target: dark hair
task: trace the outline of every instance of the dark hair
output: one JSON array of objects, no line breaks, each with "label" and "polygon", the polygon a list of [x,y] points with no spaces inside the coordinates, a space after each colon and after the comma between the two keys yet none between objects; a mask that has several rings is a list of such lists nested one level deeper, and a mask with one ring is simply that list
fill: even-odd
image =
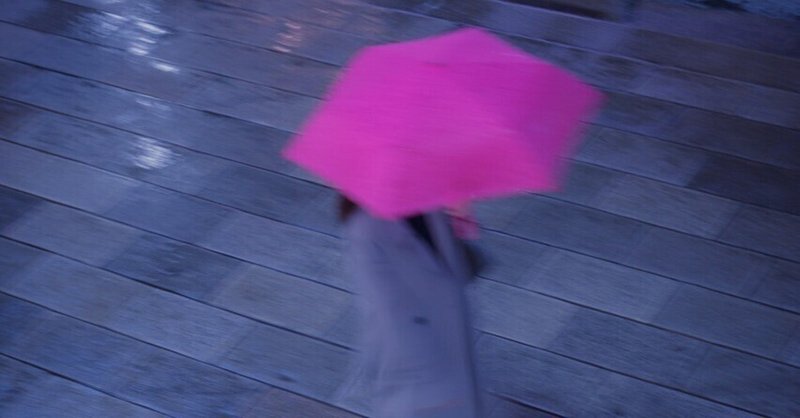
[{"label": "dark hair", "polygon": [[344,222],[358,209],[358,205],[343,195],[339,195],[338,209],[339,221]]}]

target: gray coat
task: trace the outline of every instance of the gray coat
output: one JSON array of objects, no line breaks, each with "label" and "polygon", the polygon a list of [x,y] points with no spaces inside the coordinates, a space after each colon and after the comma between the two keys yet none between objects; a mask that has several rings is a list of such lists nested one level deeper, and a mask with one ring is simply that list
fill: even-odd
[{"label": "gray coat", "polygon": [[373,217],[365,212],[357,210],[344,225],[349,244],[347,259],[359,292],[362,315],[362,377],[369,380],[374,417],[449,417],[468,418],[478,416],[476,387],[471,348],[470,329],[463,290],[469,279],[469,267],[463,249],[453,235],[448,216],[440,212],[427,214],[425,218],[436,252],[424,241],[420,239],[406,221],[389,221]]}]

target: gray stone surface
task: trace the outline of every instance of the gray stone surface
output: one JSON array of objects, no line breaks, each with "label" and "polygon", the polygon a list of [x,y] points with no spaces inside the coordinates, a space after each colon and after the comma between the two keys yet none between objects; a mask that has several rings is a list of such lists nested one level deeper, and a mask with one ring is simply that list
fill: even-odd
[{"label": "gray stone surface", "polygon": [[0,330],[0,350],[6,354],[10,347],[19,339],[31,332],[41,324],[42,309],[26,301],[9,295],[5,293],[0,293],[0,320],[4,325]]},{"label": "gray stone surface", "polygon": [[[793,214],[800,215],[800,171],[788,169],[752,162],[725,157],[716,156],[708,160],[688,185],[690,188],[722,196],[731,199],[766,207]],[[730,173],[738,173],[734,178]]]},{"label": "gray stone surface", "polygon": [[680,280],[729,293],[736,294],[746,292],[759,282],[765,271],[765,258],[758,254],[687,234],[659,228],[654,228],[649,230],[643,239],[639,242],[628,256],[621,259],[624,264]]},{"label": "gray stone surface", "polygon": [[149,288],[129,298],[126,303],[97,322],[99,322],[117,331],[141,340],[202,361],[214,361],[221,357],[256,325],[255,321],[176,295]]},{"label": "gray stone surface", "polygon": [[319,100],[309,97],[255,84],[228,78],[217,77],[206,80],[200,87],[185,98],[184,102],[195,107],[292,132],[299,130],[301,124],[318,104]]},{"label": "gray stone surface", "polygon": [[120,394],[125,398],[157,410],[171,416],[194,417],[220,416],[229,417],[243,416],[270,388],[268,385],[210,365],[166,351],[160,351],[149,354],[143,354],[129,365],[126,374],[129,378]]},{"label": "gray stone surface", "polygon": [[558,415],[553,414],[527,406],[521,403],[509,400],[499,399],[488,412],[487,417],[492,418],[558,418]]},{"label": "gray stone surface", "polygon": [[[798,129],[800,125],[796,117],[800,110],[800,94],[761,86],[732,81],[674,69],[654,69],[633,91],[637,94],[675,102],[686,105],[738,116],[789,128]],[[741,97],[748,97],[747,101],[740,100]]]},{"label": "gray stone surface", "polygon": [[800,324],[800,316],[745,300],[689,286],[685,286],[679,289],[651,323],[728,346],[769,357],[777,356]]},{"label": "gray stone surface", "polygon": [[597,199],[596,206],[604,210],[668,228],[703,237],[714,238],[726,227],[740,207],[738,202],[703,193],[696,192],[645,178],[633,176],[620,176]]},{"label": "gray stone surface", "polygon": [[2,233],[8,237],[95,265],[101,265],[117,254],[139,236],[141,232],[129,227],[63,206],[49,203],[41,205],[13,224],[6,227]]},{"label": "gray stone surface", "polygon": [[108,218],[146,230],[173,237],[179,240],[194,242],[201,240],[232,214],[233,210],[202,200],[149,185],[144,185],[133,190],[116,205],[106,212],[101,212]]},{"label": "gray stone surface", "polygon": [[4,32],[22,42],[36,46],[27,51],[14,54],[10,53],[5,56],[30,64],[50,68],[70,74],[83,76],[167,99],[179,99],[202,82],[201,78],[194,74],[179,74],[174,71],[163,71],[164,66],[158,66],[150,60],[130,58],[120,51],[103,48],[99,48],[95,45],[55,36],[21,27],[0,23],[0,32]]},{"label": "gray stone surface", "polygon": [[603,106],[595,121],[596,124],[630,132],[664,138],[675,130],[675,121],[688,110],[687,108],[670,102],[642,96],[617,92],[607,92]]},{"label": "gray stone surface", "polygon": [[356,415],[334,407],[279,389],[272,389],[249,410],[242,416],[246,418],[254,418],[270,416],[282,417],[307,418],[356,418]]},{"label": "gray stone surface", "polygon": [[281,388],[324,401],[330,401],[335,390],[344,379],[351,353],[339,347],[273,327],[263,325],[257,327],[227,354],[221,365],[226,368]]},{"label": "gray stone surface", "polygon": [[749,355],[727,350],[715,349],[710,351],[696,371],[686,384],[686,388],[701,395],[770,416],[794,416],[800,414],[800,400],[796,395],[800,389],[800,369],[753,357]]},{"label": "gray stone surface", "polygon": [[784,349],[782,354],[779,358],[779,360],[795,366],[800,368],[800,333],[795,332],[794,336]]},{"label": "gray stone surface", "polygon": [[713,346],[704,342],[675,333],[630,320],[590,310],[581,310],[569,322],[546,348],[557,353],[573,358],[578,358],[598,366],[651,382],[674,387],[684,384],[694,371],[705,354]]},{"label": "gray stone surface", "polygon": [[217,39],[190,34],[182,33],[160,42],[150,54],[155,57],[210,72],[222,73],[244,80],[287,89],[314,97],[320,97],[335,75],[337,68],[333,65],[252,47]]},{"label": "gray stone surface", "polygon": [[517,288],[486,280],[481,280],[471,289],[469,294],[473,305],[475,320],[475,327],[482,331],[497,335],[522,343],[539,347],[543,347],[549,344],[559,333],[580,308],[570,304],[552,299]]},{"label": "gray stone surface", "polygon": [[581,305],[643,321],[649,320],[662,308],[679,286],[677,282],[656,275],[613,263],[565,251],[554,251],[538,264],[541,265],[534,270],[529,271],[519,283],[520,286]]},{"label": "gray stone surface", "polygon": [[769,265],[764,277],[758,285],[748,296],[759,301],[796,312],[800,314],[800,264],[791,262],[773,261]]},{"label": "gray stone surface", "polygon": [[320,186],[267,171],[255,169],[251,167],[237,166],[221,173],[213,179],[209,181],[207,187],[200,193],[209,198],[248,212],[274,219],[285,221],[298,221],[301,214],[308,210],[298,209],[318,205],[318,200],[322,198],[324,189]]},{"label": "gray stone surface", "polygon": [[24,126],[32,110],[31,108],[19,105],[18,103],[12,102],[5,100],[0,100],[0,127],[0,135],[6,139],[15,133],[19,127]]},{"label": "gray stone surface", "polygon": [[[38,369],[33,369],[22,363],[5,357],[0,357],[0,395],[4,401],[0,407],[0,414],[11,417],[26,418],[77,416],[110,416],[130,418],[152,418],[165,416],[152,410],[113,397],[88,387]],[[54,393],[59,395],[54,398]]]},{"label": "gray stone surface", "polygon": [[0,238],[0,282],[7,281],[31,262],[43,252],[32,247],[4,238]]},{"label": "gray stone surface", "polygon": [[541,261],[550,249],[546,246],[526,240],[508,235],[495,232],[484,232],[477,242],[477,248],[485,253],[487,265],[481,275],[497,281],[513,284],[517,284],[528,278],[530,273]]},{"label": "gray stone surface", "polygon": [[[637,19],[632,23],[636,26],[656,31],[678,35],[682,37],[701,39],[769,53],[794,57],[800,57],[800,44],[797,40],[798,29],[795,23],[790,20],[779,20],[723,9],[711,10],[707,8],[687,7],[681,4],[672,4],[662,1],[645,0],[641,2],[636,14]],[[756,7],[764,2],[749,4]]]},{"label": "gray stone surface", "polygon": [[16,104],[29,112],[31,121],[15,133],[11,141],[104,169],[119,174],[157,183],[163,186],[186,192],[195,192],[209,176],[228,166],[230,162],[215,158],[148,137],[144,137],[121,130],[31,107]]},{"label": "gray stone surface", "polygon": [[736,245],[798,261],[800,261],[800,211],[796,214],[788,214],[762,208],[747,206],[738,214],[721,236],[721,240]]},{"label": "gray stone surface", "polygon": [[529,194],[510,196],[485,201],[475,202],[472,207],[477,221],[480,222],[481,227],[492,230],[504,230],[512,220],[526,208],[534,198]]},{"label": "gray stone surface", "polygon": [[[646,30],[632,30],[625,39],[615,47],[614,52],[630,57],[641,59],[661,65],[672,66],[735,80],[739,80],[796,92],[800,90],[800,84],[798,80],[800,73],[800,61],[756,50],[728,46],[706,41]],[[702,59],[696,58],[702,55]]]},{"label": "gray stone surface", "polygon": [[126,374],[130,364],[140,359],[142,355],[158,350],[136,340],[64,315],[53,313],[37,307],[37,313],[41,320],[41,325],[33,329],[24,339],[20,339],[10,347],[4,349],[4,353],[26,362],[73,380],[102,389],[109,393],[120,394],[130,376]]},{"label": "gray stone surface", "polygon": [[211,301],[215,305],[225,308],[233,312],[303,333],[321,337],[348,308],[352,297],[346,292],[313,282],[257,266],[249,266],[238,275],[227,280]]},{"label": "gray stone surface", "polygon": [[631,219],[586,207],[576,206],[550,199],[540,198],[530,204],[510,222],[505,230],[516,235],[555,246],[572,249],[589,254],[604,257],[619,257],[630,251],[630,244],[639,241],[645,229],[645,225]]},{"label": "gray stone surface", "polygon": [[143,236],[122,251],[104,267],[121,275],[152,284],[157,287],[196,299],[205,299],[224,282],[228,281],[240,266],[238,260],[194,246],[155,235],[149,234]]},{"label": "gray stone surface", "polygon": [[[0,141],[0,155],[3,155],[3,162],[0,166],[0,179],[5,185],[65,204],[88,210],[101,211],[118,201],[123,195],[134,188],[137,183],[132,180],[77,163],[49,155],[4,141]],[[50,174],[54,172],[59,172],[58,177]]]},{"label": "gray stone surface", "polygon": [[590,411],[591,400],[595,396],[596,388],[601,387],[609,373],[598,368],[574,361],[524,345],[495,337],[485,335],[480,339],[477,349],[479,368],[488,387],[495,393],[564,416],[577,416]]},{"label": "gray stone surface", "polygon": [[216,231],[206,239],[204,245],[213,250],[281,271],[297,275],[348,290],[352,286],[342,270],[341,259],[341,242],[337,239],[307,230],[246,214],[236,214],[227,221]]},{"label": "gray stone surface", "polygon": [[720,113],[693,108],[687,108],[675,122],[666,139],[724,153],[747,159],[788,168],[800,169],[800,132],[794,130]]},{"label": "gray stone surface", "polygon": [[706,153],[700,150],[674,144],[639,135],[613,129],[600,129],[586,140],[576,156],[576,160],[613,168],[631,173],[649,177],[680,186],[684,185],[694,177],[701,168],[708,157]]},{"label": "gray stone surface", "polygon": [[125,278],[55,255],[49,255],[38,259],[36,263],[17,275],[10,281],[3,284],[3,291],[34,302],[59,312],[97,323],[103,323],[129,300],[148,291],[146,287]]},{"label": "gray stone surface", "polygon": [[653,385],[621,375],[612,375],[605,381],[588,408],[591,411],[577,416],[586,417],[594,417],[643,416],[665,418],[669,417],[678,418],[690,416],[726,418],[730,417],[755,418],[761,415],[747,412],[674,390],[670,390],[659,386]]},{"label": "gray stone surface", "polygon": [[[357,306],[341,264],[342,234],[334,215],[335,195],[322,181],[281,158],[280,151],[316,105],[340,67],[362,44],[411,39],[470,25],[487,27],[522,49],[565,68],[605,91],[608,101],[592,125],[561,192],[546,196],[530,194],[480,205],[477,213],[486,228],[479,243],[491,262],[473,292],[479,328],[484,329],[479,351],[492,401],[488,416],[797,416],[795,372],[799,365],[795,171],[798,167],[797,29],[784,22],[641,1],[628,22],[611,22],[497,0],[400,1],[396,0],[184,1],[27,0],[0,7],[0,54],[0,319],[12,325],[0,328],[0,362],[22,360],[0,377],[2,416],[344,416],[369,412],[364,399],[334,402],[330,396],[346,373],[358,335]],[[567,0],[583,9],[600,5]]]},{"label": "gray stone surface", "polygon": [[0,230],[7,225],[15,221],[20,217],[33,208],[40,200],[32,195],[27,194],[14,189],[0,186],[0,209],[3,209],[0,213]]},{"label": "gray stone surface", "polygon": [[[593,50],[608,51],[626,34],[626,27],[605,21],[588,19],[557,11],[509,4],[502,7],[496,7],[488,14],[481,19],[480,24],[499,31],[512,33],[529,38],[546,40],[551,42],[579,47]],[[590,4],[583,2],[583,6],[593,7],[596,3]],[[543,5],[546,1],[539,1]]]}]

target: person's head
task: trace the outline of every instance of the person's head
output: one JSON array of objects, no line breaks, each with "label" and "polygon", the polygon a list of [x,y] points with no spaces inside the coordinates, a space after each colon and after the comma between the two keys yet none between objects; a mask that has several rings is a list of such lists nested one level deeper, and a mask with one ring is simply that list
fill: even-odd
[{"label": "person's head", "polygon": [[339,193],[338,211],[338,215],[340,222],[345,222],[358,208],[357,204],[352,201],[343,195]]}]

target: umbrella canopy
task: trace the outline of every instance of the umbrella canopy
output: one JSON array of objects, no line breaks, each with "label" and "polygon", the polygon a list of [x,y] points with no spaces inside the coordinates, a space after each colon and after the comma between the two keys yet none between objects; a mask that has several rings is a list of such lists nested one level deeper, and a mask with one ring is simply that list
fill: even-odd
[{"label": "umbrella canopy", "polygon": [[357,54],[342,73],[326,99],[284,151],[284,156],[325,180],[374,215],[388,220],[477,200],[526,191],[552,191],[557,189],[564,174],[564,157],[573,150],[581,125],[580,121],[598,106],[601,94],[566,71],[529,55],[484,30],[469,28],[419,40],[367,47]]}]

